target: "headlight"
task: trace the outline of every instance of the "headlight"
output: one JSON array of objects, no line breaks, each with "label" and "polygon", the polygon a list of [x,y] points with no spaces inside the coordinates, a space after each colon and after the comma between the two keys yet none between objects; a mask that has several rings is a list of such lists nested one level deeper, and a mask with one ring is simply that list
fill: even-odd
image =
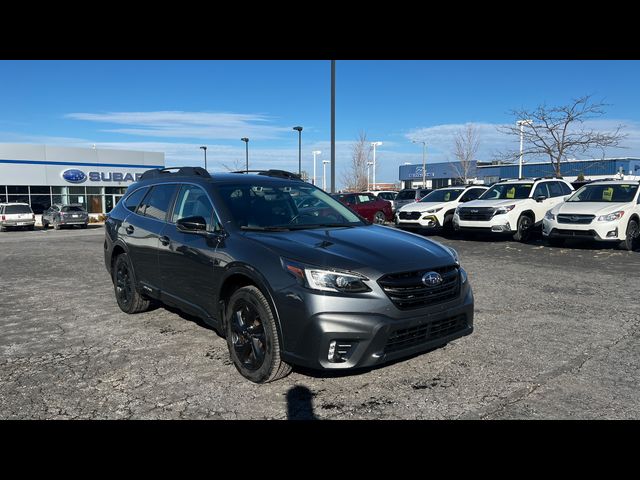
[{"label": "headlight", "polygon": [[497,208],[494,213],[494,215],[505,214],[509,212],[515,208],[515,205],[508,205],[510,206],[505,206]]},{"label": "headlight", "polygon": [[460,264],[459,260],[459,256],[456,250],[450,247],[446,247],[451,253],[453,257],[456,264],[457,265],[459,266]]},{"label": "headlight", "polygon": [[427,213],[432,214],[437,212],[441,210],[442,210],[443,207],[438,208],[432,209],[426,211],[425,213]]},{"label": "headlight", "polygon": [[459,214],[460,210],[460,206],[456,207],[454,214]]},{"label": "headlight", "polygon": [[550,210],[546,212],[545,217],[546,219],[551,220],[555,220],[556,216],[550,212],[552,211]]},{"label": "headlight", "polygon": [[316,290],[347,293],[360,293],[372,291],[365,283],[369,278],[352,272],[347,273],[341,271],[320,269],[315,267],[283,259],[282,264],[284,269],[298,280],[301,285]]},{"label": "headlight", "polygon": [[605,215],[599,216],[597,220],[598,221],[605,221],[607,222],[614,221],[618,220],[623,217],[624,213],[624,211],[618,211]]},{"label": "headlight", "polygon": [[459,270],[462,284],[466,283],[468,278],[467,273],[464,269],[460,267]]}]

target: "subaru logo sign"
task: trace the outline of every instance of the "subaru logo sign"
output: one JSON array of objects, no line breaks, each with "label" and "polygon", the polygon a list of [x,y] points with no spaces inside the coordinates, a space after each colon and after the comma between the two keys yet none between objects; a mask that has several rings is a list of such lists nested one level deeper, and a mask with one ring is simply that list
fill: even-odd
[{"label": "subaru logo sign", "polygon": [[430,287],[434,287],[441,284],[443,280],[440,274],[436,272],[431,271],[426,273],[422,276],[422,282],[425,286]]},{"label": "subaru logo sign", "polygon": [[73,183],[82,183],[87,179],[87,175],[83,171],[76,169],[69,169],[62,172],[62,178],[68,182]]}]

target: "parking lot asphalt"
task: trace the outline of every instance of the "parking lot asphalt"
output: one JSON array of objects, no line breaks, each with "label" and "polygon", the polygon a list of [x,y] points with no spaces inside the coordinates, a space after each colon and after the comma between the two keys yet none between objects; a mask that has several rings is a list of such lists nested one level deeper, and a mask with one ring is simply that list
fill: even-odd
[{"label": "parking lot asphalt", "polygon": [[0,419],[290,419],[640,419],[640,281],[640,254],[589,244],[567,244],[566,248],[546,248],[538,238],[527,244],[484,237],[465,239],[430,237],[457,249],[476,295],[475,332],[433,351],[369,371],[339,375],[297,370],[284,379],[267,385],[254,385],[240,376],[229,359],[225,340],[197,319],[163,307],[133,316],[119,311],[102,257],[103,227],[91,225],[87,230],[0,232]]}]

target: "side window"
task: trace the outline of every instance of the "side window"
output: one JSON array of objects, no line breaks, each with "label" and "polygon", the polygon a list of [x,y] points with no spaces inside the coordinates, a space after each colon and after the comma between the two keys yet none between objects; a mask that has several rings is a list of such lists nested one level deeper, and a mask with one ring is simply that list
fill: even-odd
[{"label": "side window", "polygon": [[567,195],[573,193],[573,191],[566,183],[562,182],[558,182],[562,188],[562,189],[564,193],[562,194]]},{"label": "side window", "polygon": [[538,196],[544,196],[548,198],[549,198],[549,193],[547,187],[548,182],[542,182],[537,185],[532,196],[535,200]]},{"label": "side window", "polygon": [[172,217],[172,223],[176,223],[179,219],[196,216],[201,216],[206,220],[208,232],[212,230],[212,226],[213,208],[209,199],[204,191],[200,187],[193,185],[183,185],[181,188],[177,198]]},{"label": "side window", "polygon": [[176,184],[161,184],[152,187],[149,193],[143,199],[137,210],[139,214],[164,221],[176,189]]},{"label": "side window", "polygon": [[147,191],[148,191],[148,187],[144,187],[137,190],[127,197],[125,201],[125,207],[130,211],[134,212]]},{"label": "side window", "polygon": [[561,186],[561,182],[548,182],[548,187],[550,195],[550,197],[557,197],[562,196],[564,195],[563,190]]},{"label": "side window", "polygon": [[464,202],[474,200],[478,198],[485,190],[477,188],[476,188],[468,190],[459,201]]},{"label": "side window", "polygon": [[361,195],[357,195],[358,203],[368,203],[376,201],[376,199],[373,195],[369,194],[359,194]]}]

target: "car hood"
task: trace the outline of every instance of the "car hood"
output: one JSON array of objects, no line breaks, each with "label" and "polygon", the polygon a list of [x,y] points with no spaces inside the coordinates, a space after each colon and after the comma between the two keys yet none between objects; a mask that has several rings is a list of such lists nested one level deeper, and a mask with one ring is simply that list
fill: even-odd
[{"label": "car hood", "polygon": [[564,202],[552,209],[552,214],[583,214],[604,215],[617,211],[626,209],[629,205],[628,203],[614,202],[616,203],[608,202]]},{"label": "car hood", "polygon": [[401,212],[411,212],[413,211],[422,212],[436,208],[446,208],[447,206],[457,204],[457,202],[415,202],[417,203],[407,205],[401,208]]},{"label": "car hood", "polygon": [[453,264],[454,260],[448,248],[436,242],[415,234],[377,225],[359,227],[317,229],[277,232],[244,232],[245,237],[263,245],[282,257],[308,264],[325,267],[358,271],[370,276],[372,275],[439,267]]},{"label": "car hood", "polygon": [[495,200],[476,200],[460,204],[460,208],[473,207],[500,207],[510,205],[516,205],[530,199],[497,199]]}]

